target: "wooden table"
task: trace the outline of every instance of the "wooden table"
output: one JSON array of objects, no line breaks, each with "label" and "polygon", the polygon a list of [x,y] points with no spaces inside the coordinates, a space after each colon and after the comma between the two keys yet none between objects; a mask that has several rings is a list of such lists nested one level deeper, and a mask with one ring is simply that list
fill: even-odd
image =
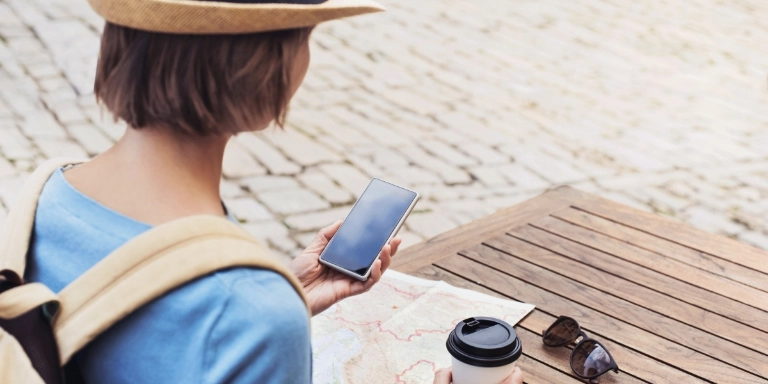
[{"label": "wooden table", "polygon": [[560,314],[575,318],[590,336],[604,343],[619,365],[621,373],[608,373],[601,377],[600,383],[768,383],[768,253],[727,238],[702,232],[688,226],[565,187],[544,194],[530,201],[509,208],[406,249],[393,262],[393,269],[427,278],[444,280],[454,285],[534,304],[537,308],[516,326],[525,354],[519,361],[529,383],[575,382],[568,361],[570,349],[543,347],[540,335]]}]

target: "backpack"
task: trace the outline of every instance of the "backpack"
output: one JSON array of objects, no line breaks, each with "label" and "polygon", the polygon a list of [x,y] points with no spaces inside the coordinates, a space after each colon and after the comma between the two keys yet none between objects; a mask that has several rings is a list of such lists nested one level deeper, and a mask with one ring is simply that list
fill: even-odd
[{"label": "backpack", "polygon": [[179,219],[153,228],[129,241],[102,260],[66,287],[57,295],[41,283],[24,283],[22,279],[39,195],[51,174],[61,166],[83,162],[55,158],[42,164],[30,177],[7,218],[0,240],[0,383],[58,384],[64,381],[63,368],[76,353],[105,330],[143,305],[188,282],[216,271],[236,267],[248,267],[272,270],[282,275],[307,303],[300,283],[267,249],[236,224],[222,217],[202,215]]}]

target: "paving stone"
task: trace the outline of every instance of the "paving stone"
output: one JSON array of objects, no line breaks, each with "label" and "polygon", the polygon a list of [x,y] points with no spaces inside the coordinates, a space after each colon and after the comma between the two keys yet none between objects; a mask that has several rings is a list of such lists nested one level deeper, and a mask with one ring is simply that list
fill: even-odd
[{"label": "paving stone", "polygon": [[422,236],[407,230],[401,229],[396,236],[396,237],[401,239],[401,243],[395,256],[399,255],[401,251],[409,247],[422,242],[425,240]]},{"label": "paving stone", "polygon": [[624,193],[612,191],[603,191],[598,194],[599,196],[612,201],[635,208],[636,209],[647,212],[653,212],[653,208],[646,204],[644,204],[633,198]]},{"label": "paving stone", "polygon": [[736,177],[744,184],[753,187],[758,188],[764,191],[768,191],[768,173],[763,174],[753,173],[748,173],[744,174],[740,174]]},{"label": "paving stone", "polygon": [[[455,187],[451,187],[440,184],[440,185],[417,186],[416,190],[421,196],[422,201],[424,200],[441,201],[445,201],[454,200],[459,198],[459,191]],[[418,209],[418,203],[417,206],[415,209]]]},{"label": "paving stone", "polygon": [[496,170],[500,173],[508,180],[523,189],[528,190],[539,190],[550,186],[550,183],[545,180],[540,176],[523,166],[519,164],[514,163],[512,164],[508,164],[501,166],[488,167]]},{"label": "paving stone", "polygon": [[25,135],[35,138],[50,138],[63,139],[67,137],[66,131],[64,129],[48,112],[40,112],[27,116],[21,126],[21,128]]},{"label": "paving stone", "polygon": [[391,102],[405,109],[420,115],[426,115],[437,114],[445,110],[446,108],[424,96],[408,90],[397,90],[391,89],[381,95]]},{"label": "paving stone", "polygon": [[271,176],[268,175],[264,176],[258,176],[241,179],[240,184],[250,191],[256,193],[267,191],[290,189],[299,187],[298,182],[293,178],[285,176]]},{"label": "paving stone", "polygon": [[677,180],[665,185],[664,188],[671,193],[676,196],[682,198],[686,198],[695,194],[696,190],[688,183]]},{"label": "paving stone", "polygon": [[760,231],[766,228],[766,218],[761,217],[760,215],[756,215],[751,212],[740,211],[736,211],[732,213],[732,221],[745,227],[750,230]]},{"label": "paving stone", "polygon": [[25,136],[21,134],[17,128],[12,127],[10,128],[4,128],[0,129],[0,149],[6,159],[11,159],[15,160],[20,159],[28,159],[35,156],[35,152],[29,140]]},{"label": "paving stone", "polygon": [[491,167],[483,166],[476,166],[468,169],[472,176],[483,184],[490,187],[501,186],[509,185],[510,183],[506,178],[495,169]]},{"label": "paving stone", "polygon": [[768,250],[768,235],[764,232],[758,232],[750,231],[739,234],[738,239],[764,250]]},{"label": "paving stone", "polygon": [[408,166],[409,162],[405,157],[395,150],[389,148],[376,146],[378,147],[374,147],[370,154],[373,163],[381,167],[403,167]]},{"label": "paving stone", "polygon": [[697,206],[686,209],[684,216],[687,222],[691,223],[694,226],[708,232],[727,235],[735,235],[744,232],[745,228],[729,220],[722,217],[707,209]]},{"label": "paving stone", "polygon": [[87,160],[88,155],[83,148],[71,141],[67,140],[43,138],[35,139],[35,142],[42,152],[47,158],[64,157],[82,158]]},{"label": "paving stone", "polygon": [[363,192],[369,183],[371,179],[356,168],[348,164],[323,164],[317,168],[346,190],[352,193],[355,197],[359,197]]},{"label": "paving stone", "polygon": [[363,174],[368,175],[372,177],[380,177],[385,171],[385,170],[391,168],[388,166],[379,166],[370,161],[366,157],[350,154],[346,154],[346,158],[348,162],[355,165]]},{"label": "paving stone", "polygon": [[8,209],[13,206],[20,191],[23,186],[25,178],[23,176],[18,178],[0,179],[0,200],[2,200],[3,205]]},{"label": "paving stone", "polygon": [[97,128],[90,124],[76,124],[67,126],[67,131],[78,141],[90,156],[94,156],[107,150],[113,145],[113,142],[105,137]]},{"label": "paving stone", "polygon": [[744,186],[736,188],[732,191],[733,195],[737,197],[745,200],[754,202],[759,201],[765,198],[763,193],[759,190],[751,187]]},{"label": "paving stone", "polygon": [[469,142],[469,143],[464,142],[460,143],[458,148],[462,151],[468,154],[479,161],[480,163],[485,165],[502,164],[508,163],[510,161],[510,157],[505,155],[491,147],[482,144]]},{"label": "paving stone", "polygon": [[[242,227],[258,240],[271,248],[274,248],[280,251],[280,253],[285,253],[292,252],[298,245],[289,235],[288,229],[282,224],[278,222],[265,222],[261,223],[247,223],[242,225]],[[298,255],[294,255],[292,258]]]},{"label": "paving stone", "polygon": [[314,239],[316,235],[316,233],[300,233],[302,234],[297,234],[292,237],[298,242],[300,247],[302,248],[306,248],[311,244]]},{"label": "paving stone", "polygon": [[8,213],[7,208],[0,206],[0,226],[4,226],[5,222],[7,218]]},{"label": "paving stone", "polygon": [[245,193],[239,185],[231,181],[224,179],[220,183],[220,194],[222,198],[227,199],[232,199],[232,198],[245,196]]},{"label": "paving stone", "polygon": [[234,141],[238,142],[268,170],[271,174],[280,175],[292,175],[301,172],[301,167],[285,158],[280,152],[253,134],[249,133],[241,133],[235,137]]},{"label": "paving stone", "polygon": [[412,162],[432,171],[439,175],[447,184],[463,184],[471,182],[471,178],[469,174],[463,170],[447,163],[427,153],[422,149],[415,147],[408,147],[400,149],[404,155],[408,157]]},{"label": "paving stone", "polygon": [[288,131],[282,131],[272,130],[271,132],[265,133],[263,137],[283,151],[286,155],[297,163],[306,166],[313,165],[324,162],[339,161],[340,157],[323,146],[314,141],[308,137],[298,132],[292,130]]},{"label": "paving stone", "polygon": [[112,121],[107,112],[105,112],[105,120],[100,121],[92,120],[96,123],[97,127],[111,139],[116,142],[123,136],[125,132],[128,128],[126,123],[121,121],[117,122]]},{"label": "paving stone", "polygon": [[52,92],[64,89],[71,87],[70,83],[65,79],[61,77],[54,77],[50,78],[43,79],[38,81],[40,88],[43,92]]},{"label": "paving stone", "polygon": [[234,140],[229,140],[224,156],[223,165],[223,172],[226,177],[233,178],[244,177],[249,176],[266,174],[266,170],[251,157],[250,153],[243,148],[244,147]]},{"label": "paving stone", "polygon": [[38,158],[33,158],[31,159],[18,159],[13,161],[14,168],[22,175],[27,175],[33,172],[38,165],[42,163],[42,159]]},{"label": "paving stone", "polygon": [[384,180],[394,183],[394,184],[406,187],[412,187],[417,189],[424,185],[435,185],[442,184],[442,180],[436,175],[434,173],[427,170],[415,167],[397,167],[395,168],[391,168],[383,177]]},{"label": "paving stone", "polygon": [[75,102],[68,104],[61,104],[56,106],[53,110],[57,120],[63,124],[68,125],[76,123],[83,123],[87,121],[87,117],[86,116]]},{"label": "paving stone", "polygon": [[[38,80],[46,78],[57,77],[60,75],[61,71],[55,66],[50,63],[41,63],[43,64],[32,65],[27,67],[27,70],[31,76]],[[0,34],[5,31],[4,29]]]},{"label": "paving stone", "polygon": [[7,160],[0,158],[0,178],[6,178],[13,177],[17,175],[17,172],[13,165],[8,162]]},{"label": "paving stone", "polygon": [[519,192],[515,195],[501,196],[494,196],[483,199],[483,201],[487,206],[492,208],[496,211],[509,207],[513,206],[531,199],[539,195],[542,191],[533,191],[531,192]]},{"label": "paving stone", "polygon": [[484,200],[470,199],[464,199],[460,200],[452,201],[446,204],[448,208],[447,211],[454,214],[458,213],[467,218],[469,220],[461,223],[462,225],[470,221],[477,220],[494,212],[498,209],[488,204],[486,204]]},{"label": "paving stone", "polygon": [[641,196],[645,196],[650,198],[652,206],[662,206],[675,211],[679,211],[690,205],[690,201],[677,197],[658,188],[642,188],[644,189],[626,192],[629,194],[639,193]]},{"label": "paving stone", "polygon": [[285,190],[264,192],[257,195],[260,201],[264,203],[271,211],[280,214],[287,215],[301,212],[314,211],[331,207],[329,203],[306,189],[287,189]]},{"label": "paving stone", "polygon": [[249,197],[239,197],[241,198],[226,199],[225,203],[230,213],[237,219],[242,222],[246,222],[270,220],[274,218],[265,207]]},{"label": "paving stone", "polygon": [[333,223],[338,220],[344,220],[353,207],[351,205],[335,208],[317,212],[305,213],[289,216],[285,218],[285,223],[292,229],[303,232],[308,231],[317,231]]},{"label": "paving stone", "polygon": [[430,238],[452,229],[456,227],[458,223],[441,213],[431,212],[412,212],[405,224],[408,230],[417,234],[425,238]]},{"label": "paving stone", "polygon": [[460,167],[476,165],[478,161],[462,153],[456,149],[440,141],[434,140],[430,140],[420,143],[425,150],[434,154],[449,163]]},{"label": "paving stone", "polygon": [[559,184],[587,179],[587,175],[567,162],[557,158],[542,156],[532,152],[520,152],[515,156],[515,160],[519,163],[552,183]]},{"label": "paving stone", "polygon": [[298,180],[307,187],[315,192],[333,205],[348,203],[354,200],[353,194],[335,184],[333,180],[325,174],[321,172],[313,172],[309,171],[297,176]]}]

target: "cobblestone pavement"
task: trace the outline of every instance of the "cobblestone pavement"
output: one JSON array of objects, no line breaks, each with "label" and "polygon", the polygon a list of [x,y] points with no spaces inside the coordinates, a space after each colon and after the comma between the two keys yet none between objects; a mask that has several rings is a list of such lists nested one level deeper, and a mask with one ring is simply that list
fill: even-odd
[{"label": "cobblestone pavement", "polygon": [[[424,196],[401,235],[409,245],[534,196],[553,186],[568,184],[647,211],[654,211],[768,249],[768,88],[768,5],[759,0],[719,0],[638,2],[627,0],[522,0],[518,1],[382,0],[390,12],[320,25],[313,37],[313,62],[306,82],[294,101],[287,131],[239,135],[228,148],[222,192],[229,207],[251,232],[283,255],[296,255],[318,228],[344,216],[372,175],[419,190]],[[0,200],[8,208],[27,173],[43,160],[53,156],[98,154],[119,138],[124,127],[102,117],[91,93],[102,20],[89,9],[86,0],[0,0],[0,154]]]}]

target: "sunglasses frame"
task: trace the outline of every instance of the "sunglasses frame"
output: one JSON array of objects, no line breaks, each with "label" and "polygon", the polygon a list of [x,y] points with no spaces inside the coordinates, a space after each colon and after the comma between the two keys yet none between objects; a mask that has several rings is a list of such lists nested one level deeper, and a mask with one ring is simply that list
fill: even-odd
[{"label": "sunglasses frame", "polygon": [[[614,371],[615,373],[619,373],[619,368],[615,360],[605,346],[598,341],[589,337],[581,328],[579,323],[573,318],[566,316],[559,316],[546,330],[542,331],[542,339],[545,346],[552,347],[561,347],[566,346],[572,343],[580,337],[583,338],[575,346],[571,352],[569,359],[569,363],[574,374],[580,378],[590,380],[595,379],[610,371]],[[577,370],[573,367],[573,356],[576,350],[586,341],[592,341],[601,347],[608,355],[610,359],[610,363],[608,367],[605,371],[592,375],[587,376],[579,374]],[[576,337],[570,339],[565,342],[554,345],[550,345],[545,342],[544,339],[546,335],[554,326],[558,325],[565,320],[571,320],[577,327]]]}]

